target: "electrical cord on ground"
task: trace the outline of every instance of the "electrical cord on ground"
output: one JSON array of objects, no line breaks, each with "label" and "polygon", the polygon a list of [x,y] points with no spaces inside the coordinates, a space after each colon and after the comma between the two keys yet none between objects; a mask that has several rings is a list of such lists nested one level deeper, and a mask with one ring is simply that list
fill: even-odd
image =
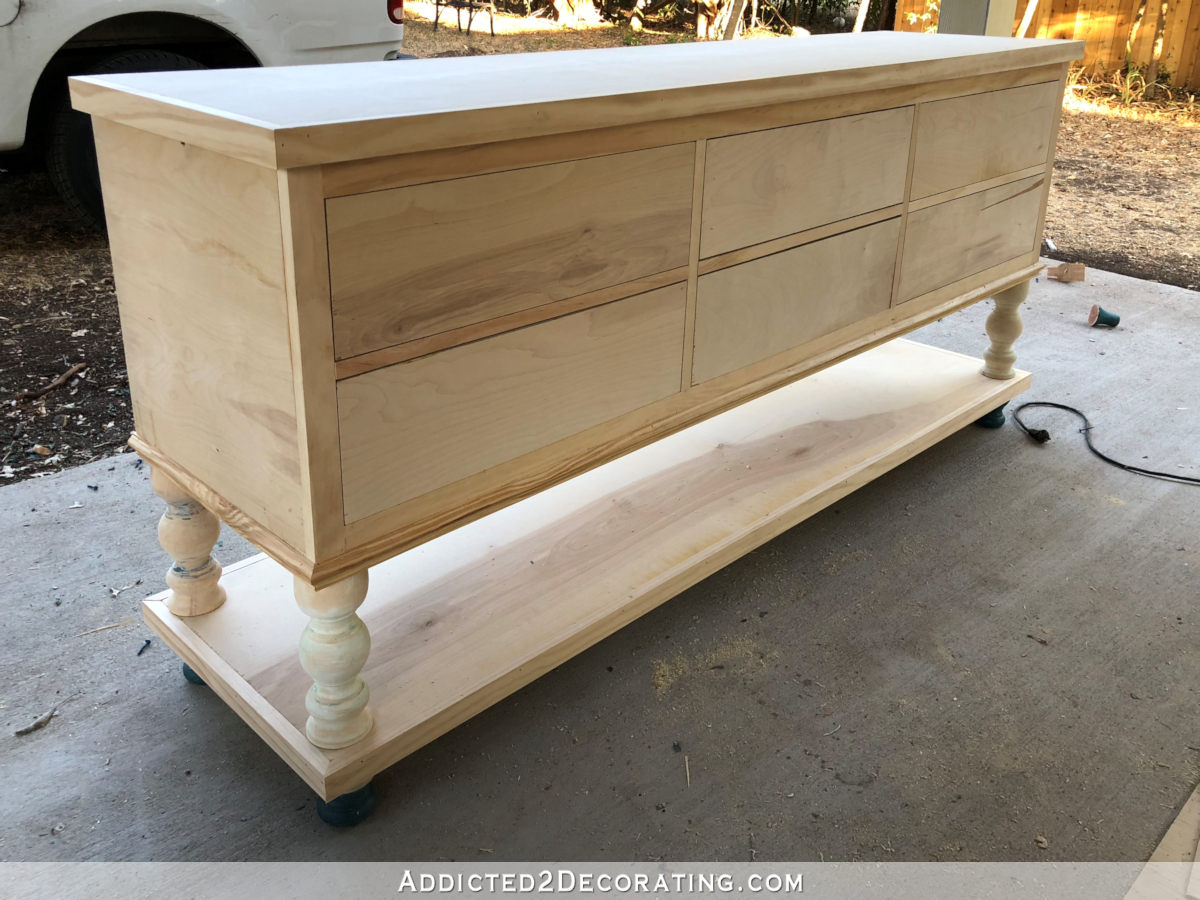
[{"label": "electrical cord on ground", "polygon": [[1044,429],[1030,428],[1020,418],[1021,412],[1031,407],[1050,408],[1069,412],[1079,417],[1084,423],[1084,427],[1078,430],[1084,436],[1087,447],[1093,454],[1109,464],[1132,473],[1182,484],[1200,485],[1200,478],[1151,470],[1127,464],[1114,459],[1099,451],[1092,442],[1091,433],[1093,427],[1086,415],[1076,408],[1062,404],[1050,402],[1036,401],[1023,403],[1012,411],[1012,420],[1026,435],[1039,444],[1050,441],[1050,433]]}]

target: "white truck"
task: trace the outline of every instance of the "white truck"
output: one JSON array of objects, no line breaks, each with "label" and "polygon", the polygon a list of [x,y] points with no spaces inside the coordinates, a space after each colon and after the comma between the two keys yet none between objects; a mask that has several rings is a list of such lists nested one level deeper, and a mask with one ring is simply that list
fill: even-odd
[{"label": "white truck", "polygon": [[99,224],[104,219],[89,118],[70,109],[65,80],[70,75],[217,67],[240,67],[396,59],[402,57],[403,0],[0,0],[0,152],[24,150],[26,155],[44,154],[50,175],[63,198],[78,213]]}]

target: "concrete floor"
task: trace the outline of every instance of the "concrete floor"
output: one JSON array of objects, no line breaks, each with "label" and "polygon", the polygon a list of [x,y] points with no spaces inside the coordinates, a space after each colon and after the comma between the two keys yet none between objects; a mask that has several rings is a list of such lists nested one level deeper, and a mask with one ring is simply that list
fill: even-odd
[{"label": "concrete floor", "polygon": [[[356,830],[333,831],[316,820],[314,795],[213,693],[184,682],[176,659],[157,638],[138,656],[149,630],[136,619],[141,598],[160,589],[165,560],[153,537],[159,504],[130,454],[0,490],[7,637],[0,644],[0,860],[649,860],[1145,860],[1200,777],[1199,491],[1118,471],[1087,455],[1073,419],[1039,414],[1055,440],[1037,447],[1015,430],[966,429],[719,573],[377,777],[380,810]],[[1200,475],[1200,357],[1195,353],[1200,294],[1093,271],[1085,284],[1036,283],[1026,310],[1019,365],[1037,373],[1029,398],[1075,404],[1093,416],[1097,444],[1119,459]],[[982,304],[925,329],[920,338],[977,355],[985,345]],[[1116,331],[1085,328],[1084,317],[1094,301],[1123,315]],[[61,712],[42,730],[21,738],[11,733],[59,702]],[[230,563],[252,549],[227,532],[217,555]]]}]

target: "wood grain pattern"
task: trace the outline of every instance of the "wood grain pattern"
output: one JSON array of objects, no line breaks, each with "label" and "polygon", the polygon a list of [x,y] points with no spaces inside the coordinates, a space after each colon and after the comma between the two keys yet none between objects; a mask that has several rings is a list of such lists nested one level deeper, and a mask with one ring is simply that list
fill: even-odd
[{"label": "wood grain pattern", "polygon": [[[1047,177],[1042,193],[1038,218],[1032,245],[1033,252],[1040,257],[1049,193],[1052,186],[1052,179]],[[1058,134],[1061,126],[1062,108],[1060,103],[1054,114],[1047,153],[1046,170],[1048,177],[1053,173]],[[1064,69],[1059,78],[1058,87],[1060,93],[1065,94],[1068,80],[1070,76],[1069,69]]]},{"label": "wood grain pattern", "polygon": [[231,602],[204,618],[172,622],[155,598],[145,605],[148,620],[178,632],[185,660],[218,650],[228,669],[200,672],[222,679],[218,693],[235,693],[234,709],[263,730],[266,708],[285,721],[275,743],[303,743],[282,753],[290,765],[322,779],[317,790],[328,798],[354,786],[725,565],[909,458],[1029,386],[1028,376],[1001,383],[978,375],[979,360],[906,342],[894,342],[724,414],[377,566],[360,615],[371,631],[375,648],[362,673],[371,686],[376,728],[361,744],[319,755],[316,767],[303,734],[305,677],[294,654],[295,639],[306,620],[292,604],[289,574],[262,557],[226,575]]},{"label": "wood grain pattern", "polygon": [[490,468],[678,392],[684,330],[685,286],[680,284],[338,382],[345,518],[350,523],[470,476],[481,475],[481,491]]},{"label": "wood grain pattern", "polygon": [[679,267],[622,284],[476,323],[341,360],[335,362],[336,378],[343,379],[498,334],[514,330],[669,285],[687,281],[689,268]]},{"label": "wood grain pattern", "polygon": [[277,182],[275,172],[99,119],[95,127],[135,423],[146,441],[294,548],[305,548],[299,453]]},{"label": "wood grain pattern", "polygon": [[1046,162],[1054,116],[1062,102],[1062,89],[1057,80],[1045,83],[933,102],[922,106],[912,190],[912,197],[920,198],[995,178]]},{"label": "wood grain pattern", "polygon": [[288,168],[565,133],[890,88],[900,80],[913,84],[992,74],[1069,60],[1083,53],[1083,43],[875,32],[756,42],[719,42],[410,61],[402,66],[387,63],[258,69],[73,78],[74,99],[79,109],[267,165]]},{"label": "wood grain pattern", "polygon": [[718,413],[825,368],[1035,276],[1042,268],[1035,254],[993,268],[887,310],[780,355],[704,383],[540,450],[493,467],[484,486],[468,479],[347,525],[347,550],[342,556],[320,562],[311,573],[315,584],[328,584],[365,565],[372,565],[572,477]]},{"label": "wood grain pattern", "polygon": [[900,216],[904,209],[904,204],[887,207],[837,222],[824,225],[763,243],[753,245],[705,259],[700,260],[697,267],[698,275],[702,276],[763,257],[775,254],[830,237]]},{"label": "wood grain pattern", "polygon": [[898,300],[906,301],[964,277],[1029,253],[1034,243],[1044,196],[1045,176],[1036,176],[911,213],[908,217]]},{"label": "wood grain pattern", "polygon": [[875,224],[703,276],[699,281],[695,352],[691,383],[698,383],[744,367],[870,317],[889,307],[900,227],[898,218]]},{"label": "wood grain pattern", "polygon": [[865,92],[787,101],[605,128],[591,127],[575,132],[514,139],[505,141],[332,163],[322,166],[325,196],[333,197],[564,161],[576,158],[714,138],[799,124],[1059,79],[1065,65],[1034,65],[1030,67],[931,82],[899,83]]},{"label": "wood grain pattern", "polygon": [[917,199],[911,200],[906,206],[910,213],[986,190],[1047,173],[1047,163],[1044,162],[1012,173]]},{"label": "wood grain pattern", "polygon": [[339,359],[537,307],[687,265],[695,148],[690,143],[333,199],[327,202],[335,343]]},{"label": "wood grain pattern", "polygon": [[310,560],[333,555],[345,548],[342,520],[339,441],[336,427],[337,417],[328,264],[320,173],[319,168],[301,168],[278,172],[285,288],[289,314],[289,338],[299,436],[300,485],[305,531],[305,552]]},{"label": "wood grain pattern", "polygon": [[903,201],[913,108],[907,107],[715,139],[707,144],[700,256],[708,257],[852,217]]},{"label": "wood grain pattern", "polygon": [[127,441],[128,445],[155,470],[165,473],[218,518],[257,547],[268,553],[290,571],[304,578],[310,578],[314,570],[314,562],[307,554],[285,542],[271,530],[229,500],[218,493],[175,461],[145,441],[138,433],[134,432]]}]

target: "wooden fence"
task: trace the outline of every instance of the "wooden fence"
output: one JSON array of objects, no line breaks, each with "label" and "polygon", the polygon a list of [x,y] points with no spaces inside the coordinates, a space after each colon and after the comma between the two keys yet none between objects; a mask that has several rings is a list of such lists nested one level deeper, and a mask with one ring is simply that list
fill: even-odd
[{"label": "wooden fence", "polygon": [[[1194,91],[1200,91],[1200,0],[1018,0],[1014,28],[1016,34],[1029,4],[1037,2],[1026,35],[1030,37],[1086,39],[1087,47],[1083,65],[1095,73],[1112,73],[1133,65],[1145,76],[1155,73],[1165,74],[1172,85]],[[910,31],[934,30],[937,20],[937,0],[898,0],[895,29]]]}]

